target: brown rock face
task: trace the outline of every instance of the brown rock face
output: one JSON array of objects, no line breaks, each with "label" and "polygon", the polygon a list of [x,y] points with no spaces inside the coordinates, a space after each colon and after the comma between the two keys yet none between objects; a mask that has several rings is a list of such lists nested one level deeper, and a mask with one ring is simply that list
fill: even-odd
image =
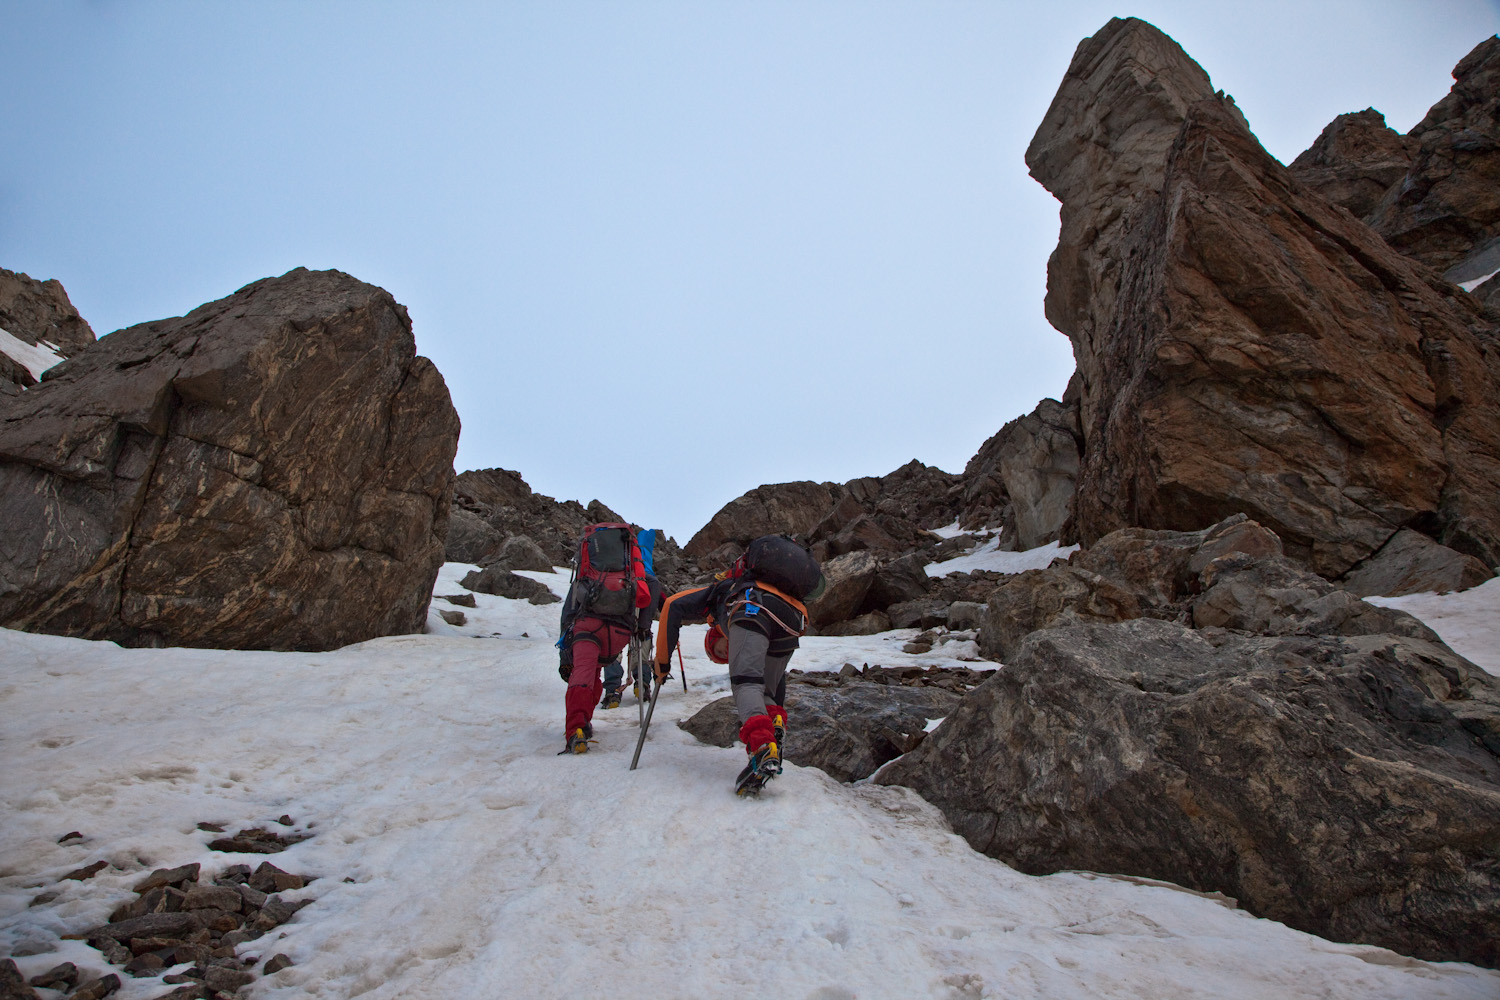
[{"label": "brown rock face", "polygon": [[758,487],[725,505],[682,549],[688,557],[699,560],[707,566],[715,562],[720,551],[732,547],[741,549],[756,537],[777,533],[806,535],[833,509],[841,494],[839,486],[800,481]]},{"label": "brown rock face", "polygon": [[[451,539],[448,557],[451,561],[486,563],[497,558],[512,538],[524,537],[540,548],[548,567],[569,565],[584,528],[591,523],[620,522],[622,517],[596,499],[585,506],[575,501],[560,501],[534,492],[518,472],[497,468],[462,472],[457,476],[454,491],[454,511],[463,513],[461,538]],[[537,568],[517,565],[511,568]]]},{"label": "brown rock face", "polygon": [[1332,578],[1377,551],[1398,528],[1413,525],[1492,566],[1500,562],[1500,361],[1494,330],[1476,304],[1393,250],[1370,229],[1307,190],[1259,146],[1230,99],[1215,96],[1203,71],[1157,29],[1133,19],[1113,21],[1081,47],[1026,157],[1034,176],[1062,201],[1062,233],[1049,265],[1048,318],[1073,341],[1080,380],[1084,456],[1074,514],[1079,538],[1085,545],[1122,526],[1194,530],[1241,511],[1279,534],[1289,556]]},{"label": "brown rock face", "polygon": [[121,330],[56,368],[41,385],[0,401],[0,518],[7,526],[0,562],[0,621],[8,627],[141,644],[161,643],[230,648],[327,649],[382,635],[419,631],[442,558],[459,424],[443,380],[429,361],[416,356],[407,313],[388,293],[338,272],[297,271],[255,283],[187,315]]},{"label": "brown rock face", "polygon": [[1500,235],[1500,37],[1491,37],[1479,45],[1454,68],[1455,86],[1407,136],[1419,145],[1409,172],[1401,183],[1390,188],[1368,221],[1393,247],[1441,271],[1458,262],[1474,247]]},{"label": "brown rock face", "polygon": [[[62,357],[71,357],[94,343],[96,338],[91,328],[72,305],[62,285],[56,280],[39,281],[24,274],[0,268],[0,329],[27,345],[51,344]],[[36,384],[36,379],[26,367],[0,352],[0,379],[16,386],[24,387]]]},{"label": "brown rock face", "polygon": [[1299,181],[1329,201],[1363,220],[1377,207],[1388,190],[1406,177],[1419,143],[1414,137],[1406,137],[1387,126],[1381,113],[1371,108],[1360,112],[1341,115],[1326,127],[1312,146],[1293,161],[1288,168]]}]

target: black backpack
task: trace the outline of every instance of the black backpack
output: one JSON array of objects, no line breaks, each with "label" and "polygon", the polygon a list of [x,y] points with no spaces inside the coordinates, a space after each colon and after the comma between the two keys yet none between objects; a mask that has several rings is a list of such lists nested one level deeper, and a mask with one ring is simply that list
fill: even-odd
[{"label": "black backpack", "polygon": [[820,567],[807,548],[787,535],[780,534],[763,536],[752,541],[730,575],[735,576],[748,576],[759,582],[766,583],[798,601],[805,601],[819,592],[823,579]]}]

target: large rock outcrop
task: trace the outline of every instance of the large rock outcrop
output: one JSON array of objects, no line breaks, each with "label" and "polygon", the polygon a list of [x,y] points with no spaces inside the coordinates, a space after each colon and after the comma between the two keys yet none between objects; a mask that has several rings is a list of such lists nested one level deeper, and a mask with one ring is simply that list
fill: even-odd
[{"label": "large rock outcrop", "polygon": [[964,527],[1001,527],[1003,551],[1025,551],[1053,541],[1071,541],[1069,527],[1082,450],[1082,440],[1077,397],[1067,393],[1063,402],[1044,398],[1031,413],[1009,422],[983,444],[967,465],[961,480],[962,508],[957,516]]},{"label": "large rock outcrop", "polygon": [[1030,874],[1080,868],[1158,878],[1199,890],[1227,892],[1253,913],[1337,940],[1375,944],[1427,959],[1500,964],[1500,862],[1494,835],[1500,827],[1500,683],[1438,643],[1392,635],[1264,637],[1141,619],[1114,625],[1081,625],[1035,632],[1005,669],[977,689],[916,749],[887,766],[875,780],[912,787],[941,810],[973,847]]},{"label": "large rock outcrop", "polygon": [[1206,74],[1165,35],[1140,20],[1116,20],[1082,44],[1026,156],[1034,176],[1062,201],[1060,242],[1049,263],[1047,318],[1072,339],[1078,369],[1084,454],[1074,512],[1079,540],[1086,545],[1125,525],[1191,531],[1242,511],[1280,535],[1288,555],[1327,577],[1337,577],[1374,553],[1401,527],[1414,527],[1492,567],[1500,562],[1500,355],[1493,326],[1476,303],[1395,251],[1372,230],[1307,189],[1261,148],[1230,99],[1215,94]]},{"label": "large rock outcrop", "polygon": [[753,538],[775,533],[791,534],[808,544],[815,557],[825,562],[854,551],[870,551],[887,560],[938,541],[929,530],[952,522],[958,516],[960,477],[914,460],[884,476],[856,478],[844,484],[803,482],[759,486],[727,504],[682,548],[685,555],[710,572],[722,569],[735,559]]},{"label": "large rock outcrop", "polygon": [[1419,142],[1414,138],[1403,136],[1386,125],[1384,115],[1372,108],[1339,116],[1326,127],[1312,146],[1297,157],[1289,166],[1290,172],[1302,183],[1332,203],[1346,209],[1358,218],[1366,219],[1392,187],[1406,178]]},{"label": "large rock outcrop", "polygon": [[843,492],[836,484],[799,481],[760,486],[731,501],[718,511],[683,547],[684,554],[712,568],[722,568],[734,559],[751,540],[767,534],[784,533],[803,536],[812,531],[835,506]]},{"label": "large rock outcrop", "polygon": [[[25,346],[43,348],[36,355],[44,353],[66,359],[92,345],[96,339],[95,334],[70,301],[62,285],[55,279],[40,281],[26,275],[0,268],[0,330]],[[0,337],[0,390],[9,395],[11,387],[22,388],[37,384],[37,375],[22,359],[14,358],[4,350],[5,344]]]},{"label": "large rock outcrop", "polygon": [[591,523],[620,522],[622,517],[596,499],[586,506],[575,501],[560,501],[534,492],[517,471],[496,468],[461,472],[454,483],[454,511],[463,511],[461,536],[450,540],[449,560],[484,564],[498,557],[508,538],[524,537],[540,547],[555,567],[569,565],[584,528]]},{"label": "large rock outcrop", "polygon": [[[534,492],[518,472],[497,468],[461,472],[456,478],[446,558],[451,561],[515,569],[542,570],[572,565],[583,530],[592,523],[621,522],[625,519],[596,498],[585,505],[573,500],[562,501]],[[669,593],[692,583],[697,568],[688,564],[675,540],[659,532],[654,547],[653,570]]]},{"label": "large rock outcrop", "polygon": [[[1198,533],[1135,528],[1121,529],[1049,567],[1005,576],[987,597],[979,645],[986,656],[1006,663],[1017,654],[1027,636],[1038,630],[1079,624],[1120,622],[1145,617],[1199,627],[1221,627],[1266,634],[1349,635],[1388,633],[1438,641],[1435,633],[1409,614],[1368,604],[1353,593],[1284,558],[1280,538],[1257,523],[1239,514]],[[1431,550],[1464,558],[1429,541],[1415,552],[1392,552],[1389,564],[1372,566],[1368,581],[1416,578],[1427,580],[1454,569]]]},{"label": "large rock outcrop", "polygon": [[1455,83],[1450,93],[1431,108],[1427,116],[1406,137],[1416,144],[1412,165],[1400,182],[1392,185],[1369,216],[1369,222],[1394,248],[1440,271],[1455,265],[1474,248],[1500,236],[1500,37],[1490,37],[1475,48],[1452,70]]},{"label": "large rock outcrop", "polygon": [[297,270],[253,284],[179,318],[146,323],[111,334],[49,372],[42,384],[0,400],[0,519],[6,526],[0,551],[0,622],[8,627],[139,644],[321,650],[383,635],[420,631],[443,554],[459,425],[441,374],[416,354],[408,313],[387,292],[338,272]]}]

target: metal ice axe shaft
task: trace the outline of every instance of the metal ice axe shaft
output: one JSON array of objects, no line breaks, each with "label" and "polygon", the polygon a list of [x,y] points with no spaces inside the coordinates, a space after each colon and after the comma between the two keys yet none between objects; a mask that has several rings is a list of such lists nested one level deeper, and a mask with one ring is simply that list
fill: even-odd
[{"label": "metal ice axe shaft", "polygon": [[[661,690],[661,683],[654,683],[650,704],[647,709],[633,757],[630,765],[629,770],[635,770],[637,765],[650,723],[657,699]],[[643,680],[646,675],[643,668]],[[645,683],[652,683],[648,679]]]}]

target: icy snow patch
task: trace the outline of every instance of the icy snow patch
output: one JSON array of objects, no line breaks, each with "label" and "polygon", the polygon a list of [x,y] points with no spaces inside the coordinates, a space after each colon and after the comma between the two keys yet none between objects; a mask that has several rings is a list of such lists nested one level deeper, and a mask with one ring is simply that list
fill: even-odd
[{"label": "icy snow patch", "polygon": [[1459,286],[1466,292],[1472,292],[1497,274],[1500,274],[1500,268],[1482,276],[1468,281],[1458,282]]},{"label": "icy snow patch", "polygon": [[0,351],[26,368],[34,378],[40,380],[42,373],[65,359],[54,346],[45,341],[37,345],[28,344],[0,328]]},{"label": "icy snow patch", "polygon": [[1022,552],[999,552],[1000,537],[996,536],[968,554],[941,562],[928,564],[925,569],[928,576],[939,577],[956,572],[966,573],[976,570],[984,570],[1010,574],[1045,568],[1056,558],[1065,558],[1079,549],[1077,545],[1062,547],[1058,541]]},{"label": "icy snow patch", "polygon": [[1369,603],[1405,611],[1417,617],[1435,631],[1455,651],[1492,674],[1500,676],[1500,576],[1466,591],[1439,595],[1432,593],[1414,594],[1395,597],[1368,597],[1364,599]]}]

